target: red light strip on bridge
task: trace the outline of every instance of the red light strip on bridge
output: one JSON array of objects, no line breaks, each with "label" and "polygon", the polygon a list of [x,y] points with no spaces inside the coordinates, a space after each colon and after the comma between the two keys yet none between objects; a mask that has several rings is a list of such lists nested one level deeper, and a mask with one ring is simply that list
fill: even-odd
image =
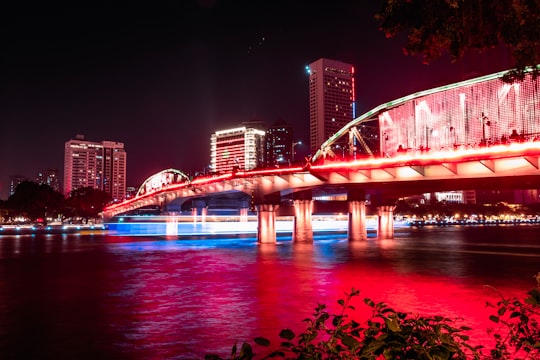
[{"label": "red light strip on bridge", "polygon": [[370,169],[379,168],[389,168],[407,165],[422,165],[463,162],[469,161],[506,158],[521,156],[540,155],[540,142],[530,142],[528,143],[514,143],[507,145],[500,145],[489,147],[473,149],[464,149],[456,150],[431,152],[423,154],[404,154],[389,158],[373,158],[350,161],[333,162],[325,164],[311,166],[309,170],[326,170],[348,168]]},{"label": "red light strip on bridge", "polygon": [[214,176],[196,178],[189,182],[178,184],[172,184],[165,188],[109,206],[103,210],[109,211],[121,206],[125,206],[145,198],[165,192],[176,190],[196,185],[200,186],[237,178],[247,178],[261,176],[277,176],[304,172],[350,168],[361,169],[388,168],[411,165],[422,165],[463,162],[469,161],[506,158],[535,155],[540,156],[540,141],[522,143],[516,143],[473,149],[466,149],[432,152],[421,154],[405,154],[390,158],[372,158],[350,161],[342,161],[319,165],[310,165],[303,167],[276,168],[250,171],[241,171]]}]

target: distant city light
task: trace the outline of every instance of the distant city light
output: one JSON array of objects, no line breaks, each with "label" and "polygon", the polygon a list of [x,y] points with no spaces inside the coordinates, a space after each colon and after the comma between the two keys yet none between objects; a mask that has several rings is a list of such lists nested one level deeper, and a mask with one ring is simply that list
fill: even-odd
[{"label": "distant city light", "polygon": [[311,75],[311,70],[309,66],[307,65],[306,64],[305,69],[307,74],[310,75]]}]

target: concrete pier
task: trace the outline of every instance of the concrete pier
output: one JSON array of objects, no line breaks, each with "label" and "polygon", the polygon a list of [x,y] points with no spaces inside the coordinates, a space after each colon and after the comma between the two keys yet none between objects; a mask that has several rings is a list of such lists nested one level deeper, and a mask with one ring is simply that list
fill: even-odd
[{"label": "concrete pier", "polygon": [[348,202],[349,209],[348,228],[348,241],[362,241],[367,239],[366,214],[366,205],[365,201],[360,201],[354,200]]},{"label": "concrete pier", "polygon": [[385,205],[387,206],[378,206],[378,230],[377,235],[379,239],[394,239],[394,231],[393,212],[396,206],[391,206]]},{"label": "concrete pier", "polygon": [[261,204],[257,206],[257,214],[258,224],[257,235],[257,239],[259,243],[276,243],[276,233],[275,226],[276,216],[276,212],[280,205],[268,204]]},{"label": "concrete pier", "polygon": [[294,200],[294,209],[295,213],[293,227],[293,234],[292,238],[293,242],[300,242],[304,243],[309,242],[313,242],[312,214],[313,212],[313,200]]}]

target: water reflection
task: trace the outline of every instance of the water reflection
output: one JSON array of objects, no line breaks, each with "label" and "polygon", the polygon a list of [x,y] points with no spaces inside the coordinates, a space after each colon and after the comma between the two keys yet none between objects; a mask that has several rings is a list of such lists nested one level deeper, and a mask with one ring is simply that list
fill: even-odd
[{"label": "water reflection", "polygon": [[[482,330],[488,325],[488,310],[483,306],[487,300],[496,300],[494,292],[485,290],[483,284],[490,284],[506,294],[520,296],[534,285],[532,275],[540,271],[540,244],[537,239],[539,227],[487,230],[457,228],[411,229],[396,233],[394,240],[371,238],[362,242],[349,242],[343,237],[319,237],[312,243],[293,243],[288,239],[279,239],[278,244],[257,244],[256,239],[180,240],[176,238],[84,236],[69,235],[42,237],[22,236],[0,237],[0,353],[12,358],[142,358],[202,359],[207,352],[228,353],[235,342],[249,341],[256,336],[266,336],[275,344],[279,343],[278,334],[282,328],[291,328],[297,332],[305,328],[303,320],[311,315],[319,302],[326,304],[331,312],[339,310],[337,300],[353,287],[361,291],[360,297],[353,302],[358,320],[366,319],[370,310],[361,302],[364,297],[385,302],[398,310],[426,314],[441,314],[462,319],[463,323]],[[479,342],[488,341],[483,330],[473,335]]]}]

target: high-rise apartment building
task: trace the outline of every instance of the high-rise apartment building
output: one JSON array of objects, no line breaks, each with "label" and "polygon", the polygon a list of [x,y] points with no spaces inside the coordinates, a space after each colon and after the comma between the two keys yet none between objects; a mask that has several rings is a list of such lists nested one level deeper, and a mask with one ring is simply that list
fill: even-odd
[{"label": "high-rise apartment building", "polygon": [[308,68],[309,76],[310,128],[310,150],[313,155],[324,142],[344,126],[355,118],[355,94],[354,71],[353,65],[330,59],[321,58],[310,64]]},{"label": "high-rise apartment building", "polygon": [[293,127],[288,125],[283,121],[278,121],[266,130],[264,147],[265,153],[265,165],[269,167],[286,165],[290,165],[293,161],[294,156],[293,131]]},{"label": "high-rise apartment building", "polygon": [[123,143],[110,141],[93,142],[85,140],[84,136],[78,134],[75,139],[70,140],[65,143],[64,166],[64,194],[67,195],[74,190],[85,187],[90,187],[104,191],[110,194],[114,200],[120,200],[124,198],[126,194],[126,154]]},{"label": "high-rise apartment building", "polygon": [[265,131],[247,125],[241,127],[218,131],[211,135],[211,163],[212,171],[218,173],[229,172],[234,169],[245,170],[251,170],[263,164],[263,147]]}]

